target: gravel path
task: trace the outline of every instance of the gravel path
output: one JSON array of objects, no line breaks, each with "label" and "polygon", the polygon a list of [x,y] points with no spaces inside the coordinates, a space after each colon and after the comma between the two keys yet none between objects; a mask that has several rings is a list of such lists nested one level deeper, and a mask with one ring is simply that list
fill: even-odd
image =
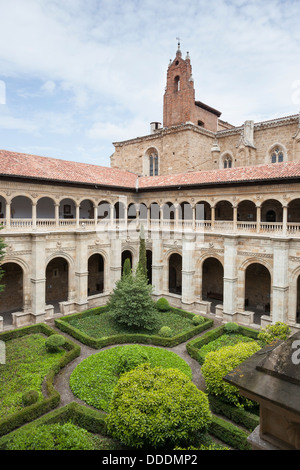
[{"label": "gravel path", "polygon": [[[87,405],[72,394],[69,384],[69,378],[72,372],[79,363],[91,355],[112,347],[118,346],[116,345],[112,345],[98,350],[87,346],[81,343],[74,338],[64,333],[63,334],[68,337],[72,341],[80,345],[81,349],[81,353],[79,357],[74,360],[62,369],[59,374],[55,377],[54,384],[55,389],[60,393],[61,399],[59,407],[61,407],[73,401]],[[201,369],[199,364],[195,359],[191,358],[186,349],[186,344],[189,340],[186,342],[178,345],[172,348],[165,348],[177,354],[186,361],[191,368],[192,372],[193,382],[199,389],[204,391],[205,387],[205,383],[201,373]],[[62,333],[60,330],[56,328],[53,320],[47,322],[49,326],[60,333]],[[198,336],[208,331],[206,330]],[[215,329],[216,325],[213,326]]]}]

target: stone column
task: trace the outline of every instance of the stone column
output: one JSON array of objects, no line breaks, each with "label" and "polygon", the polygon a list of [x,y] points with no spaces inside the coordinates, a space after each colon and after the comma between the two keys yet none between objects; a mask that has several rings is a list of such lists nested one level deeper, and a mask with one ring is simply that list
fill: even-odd
[{"label": "stone column", "polygon": [[260,206],[256,206],[257,217],[256,218],[256,232],[259,233],[260,231],[261,215],[261,206],[259,205]]},{"label": "stone column", "polygon": [[86,310],[88,307],[88,262],[87,241],[87,237],[86,232],[81,232],[77,231],[76,234],[76,248],[75,271],[75,276],[76,296],[75,300],[76,308],[78,312]]},{"label": "stone column", "polygon": [[45,300],[46,270],[46,253],[45,249],[46,239],[46,233],[31,233],[32,241],[32,266],[31,281],[32,303],[32,314],[35,316],[34,323],[39,323],[44,321],[45,317],[45,309],[46,305]]},{"label": "stone column", "polygon": [[286,236],[287,232],[288,215],[288,206],[283,206],[283,222],[282,231],[284,236]]},{"label": "stone column", "polygon": [[233,208],[233,230],[235,234],[237,230],[237,205],[234,205]]},{"label": "stone column", "polygon": [[163,273],[163,244],[162,239],[159,228],[156,231],[154,227],[151,232],[152,242],[152,275],[153,295],[158,296],[163,293],[163,281],[162,277]]},{"label": "stone column", "polygon": [[211,230],[214,231],[215,219],[215,206],[211,206]]},{"label": "stone column", "polygon": [[55,224],[58,229],[59,226],[59,209],[60,205],[61,204],[57,203],[55,205]]},{"label": "stone column", "polygon": [[77,229],[79,227],[80,215],[80,204],[76,204],[76,225]]},{"label": "stone column", "polygon": [[122,245],[121,247],[122,242],[121,238],[117,237],[117,233],[114,231],[112,231],[110,237],[111,244],[110,253],[110,286],[108,286],[110,291],[114,289],[116,282],[121,278],[122,270]]},{"label": "stone column", "polygon": [[191,235],[191,236],[183,236],[182,245],[182,304],[193,304],[195,300],[195,287],[194,283],[195,267],[195,236]]},{"label": "stone column", "polygon": [[237,288],[238,284],[237,269],[237,247],[238,237],[229,235],[224,237],[224,272],[223,295],[223,316],[224,320],[229,321],[235,321],[235,317],[237,312]]},{"label": "stone column", "polygon": [[6,202],[6,228],[9,229],[10,229],[11,223],[10,225],[11,219],[11,202]]},{"label": "stone column", "polygon": [[284,238],[280,239],[273,239],[273,274],[272,293],[271,312],[272,322],[280,321],[285,322],[288,318],[288,302],[289,280],[289,273],[288,269],[289,265],[289,239]]},{"label": "stone column", "polygon": [[32,202],[32,228],[35,229],[36,229],[37,223],[36,225],[37,219],[37,204],[36,202]]}]

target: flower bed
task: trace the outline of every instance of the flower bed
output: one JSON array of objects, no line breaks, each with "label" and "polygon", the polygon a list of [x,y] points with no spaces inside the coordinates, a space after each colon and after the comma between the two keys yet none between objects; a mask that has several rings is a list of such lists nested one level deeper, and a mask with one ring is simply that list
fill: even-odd
[{"label": "flower bed", "polygon": [[[96,349],[115,344],[132,343],[152,344],[154,345],[172,347],[189,339],[214,325],[212,319],[204,319],[203,323],[194,326],[193,320],[195,314],[178,309],[172,308],[167,312],[160,312],[161,324],[158,329],[150,333],[145,331],[132,330],[123,328],[110,320],[110,313],[107,307],[100,307],[59,319],[55,319],[55,323],[58,328],[87,345]],[[170,326],[173,332],[172,336],[166,337],[159,335],[160,327],[163,326]]]},{"label": "flower bed", "polygon": [[[53,380],[56,374],[69,362],[80,354],[80,347],[71,342],[66,339],[63,348],[63,352],[55,353],[55,359],[53,353],[47,352],[45,344],[47,338],[56,332],[44,324],[38,324],[27,327],[14,330],[0,334],[0,340],[5,342],[18,341],[17,349],[12,347],[12,342],[7,348],[8,352],[7,357],[7,364],[0,365],[2,371],[1,376],[4,382],[1,386],[4,391],[2,398],[2,408],[6,410],[0,421],[0,436],[5,434],[27,422],[31,421],[54,408],[59,404],[60,396],[53,386]],[[16,403],[9,401],[14,394],[8,390],[10,386],[18,391],[27,392],[33,391],[38,392],[38,400],[31,404],[27,402],[22,407],[20,393],[15,393]],[[17,369],[13,369],[13,363],[8,361],[15,355],[15,365],[19,355],[21,360]],[[45,388],[45,392],[46,396],[41,392],[42,381]],[[19,380],[16,386],[16,379],[19,374]],[[14,349],[14,354],[9,351]]]}]

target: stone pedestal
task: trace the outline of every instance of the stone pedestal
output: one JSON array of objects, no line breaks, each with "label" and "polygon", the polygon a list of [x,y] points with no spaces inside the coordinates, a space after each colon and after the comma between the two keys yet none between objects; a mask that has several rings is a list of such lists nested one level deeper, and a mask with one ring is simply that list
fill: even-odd
[{"label": "stone pedestal", "polygon": [[300,331],[292,336],[285,342],[281,341],[271,344],[258,352],[245,361],[235,369],[224,377],[225,381],[239,388],[242,395],[260,404],[260,425],[250,436],[249,441],[255,449],[300,450]]}]

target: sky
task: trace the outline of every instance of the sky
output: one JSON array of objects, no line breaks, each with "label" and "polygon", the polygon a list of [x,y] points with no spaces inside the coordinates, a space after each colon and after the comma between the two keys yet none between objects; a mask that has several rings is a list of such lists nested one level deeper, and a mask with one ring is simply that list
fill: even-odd
[{"label": "sky", "polygon": [[0,0],[0,149],[39,155],[106,166],[110,166],[110,157],[114,151],[113,143],[149,134],[151,121],[163,122],[163,101],[168,63],[175,58],[179,36],[183,58],[190,52],[196,99],[222,112],[221,119],[238,126],[250,118],[256,122],[299,113],[300,109],[300,0],[52,0]]}]

